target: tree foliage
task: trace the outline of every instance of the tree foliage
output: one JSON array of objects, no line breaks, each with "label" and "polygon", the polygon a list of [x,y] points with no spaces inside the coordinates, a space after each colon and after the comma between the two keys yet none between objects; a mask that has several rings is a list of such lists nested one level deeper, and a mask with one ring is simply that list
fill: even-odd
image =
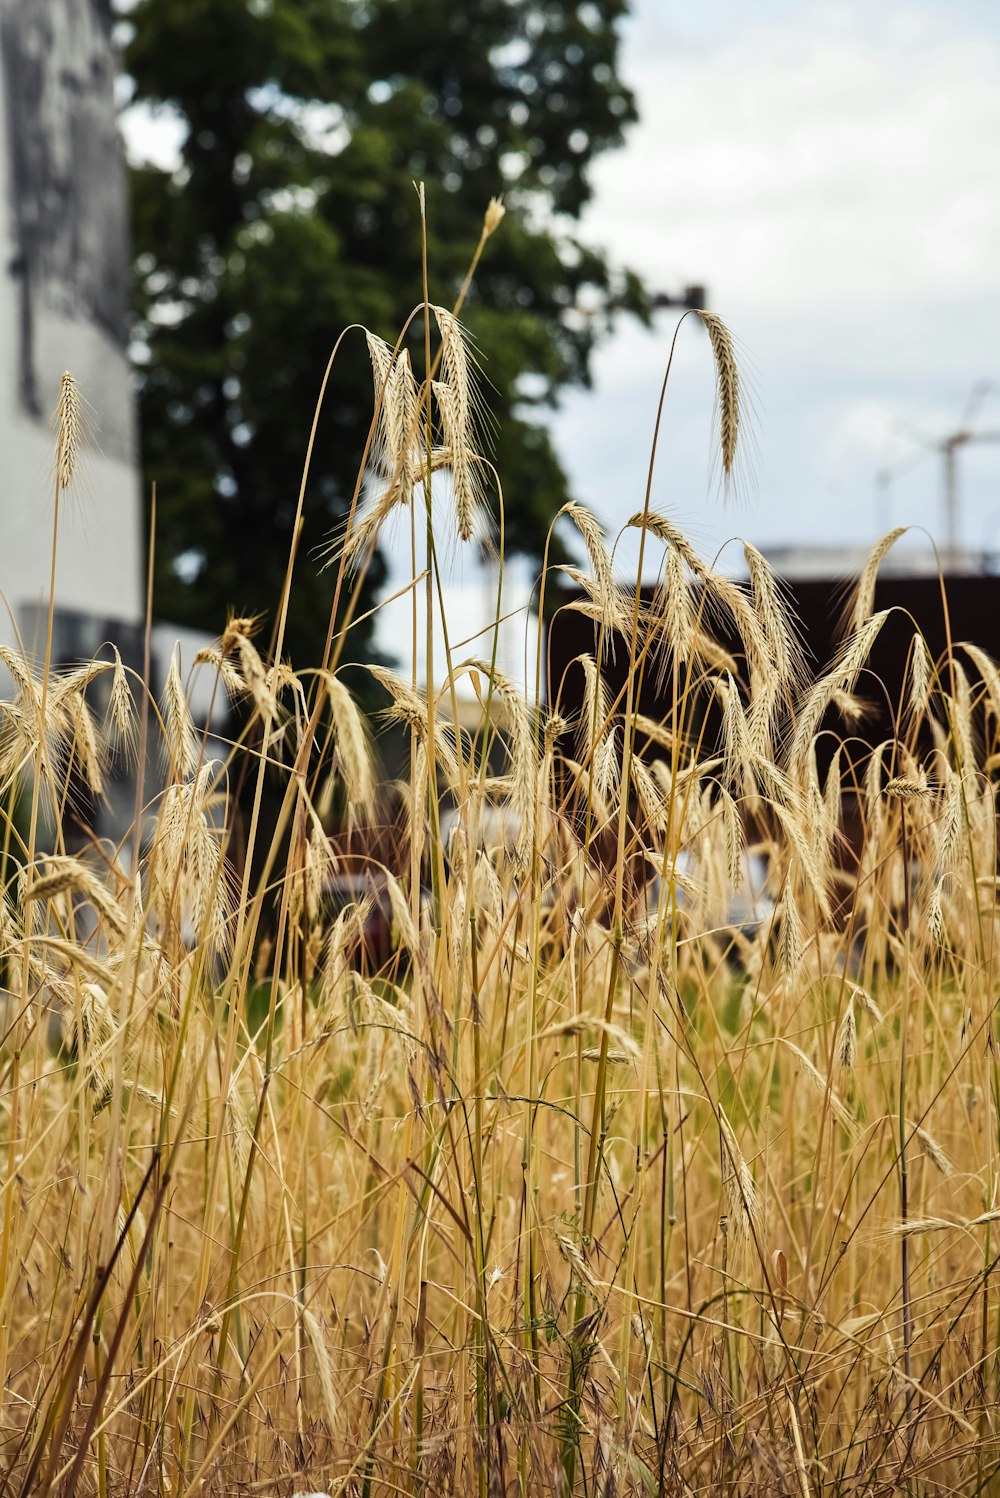
[{"label": "tree foliage", "polygon": [[[136,103],[171,112],[184,126],[180,165],[173,171],[146,164],[134,170],[135,342],[140,384],[145,479],[158,483],[157,604],[162,615],[215,630],[226,608],[271,611],[277,599],[289,549],[301,465],[318,386],[333,340],[347,324],[362,323],[391,341],[420,297],[420,224],[414,181],[427,183],[431,299],[450,305],[466,271],[490,196],[503,193],[508,217],[488,246],[464,318],[485,359],[496,461],[503,476],[509,549],[537,552],[554,510],[568,498],[566,482],[538,412],[567,385],[587,382],[594,344],[617,310],[647,311],[643,287],[575,237],[571,227],[589,198],[588,168],[596,154],[618,144],[635,108],[616,72],[624,0],[140,0],[127,11],[125,60]],[[315,557],[349,502],[373,401],[363,337],[346,338],[321,422],[308,493],[287,641],[294,659],[305,662],[322,648],[333,588]]]}]

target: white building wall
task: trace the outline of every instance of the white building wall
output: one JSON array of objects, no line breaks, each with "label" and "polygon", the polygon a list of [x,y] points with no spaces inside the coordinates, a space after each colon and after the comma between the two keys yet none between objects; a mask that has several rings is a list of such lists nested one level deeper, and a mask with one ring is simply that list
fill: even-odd
[{"label": "white building wall", "polygon": [[87,405],[89,428],[76,479],[64,497],[58,544],[56,606],[103,621],[137,624],[143,614],[142,509],[137,465],[135,418],[125,343],[124,300],[127,286],[126,167],[116,128],[113,94],[114,65],[106,6],[99,0],[0,0],[0,590],[8,608],[0,610],[0,639],[10,642],[15,631],[8,610],[22,630],[47,607],[52,530],[54,437],[51,421],[63,369],[73,372]]}]

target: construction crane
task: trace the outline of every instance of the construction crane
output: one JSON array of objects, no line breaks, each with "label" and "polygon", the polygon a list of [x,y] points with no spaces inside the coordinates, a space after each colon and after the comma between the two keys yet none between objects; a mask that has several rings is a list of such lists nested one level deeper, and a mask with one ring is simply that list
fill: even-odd
[{"label": "construction crane", "polygon": [[1000,430],[975,430],[972,424],[985,396],[995,387],[992,380],[980,380],[971,389],[962,421],[957,429],[939,440],[936,445],[942,459],[944,537],[947,563],[953,563],[957,557],[959,540],[959,507],[957,453],[963,446],[976,443],[1000,444]]},{"label": "construction crane", "polygon": [[942,486],[942,529],[943,533],[942,562],[946,571],[954,569],[959,559],[960,507],[957,454],[963,447],[977,443],[993,444],[1000,443],[1000,429],[976,429],[974,422],[985,397],[998,386],[996,381],[985,379],[976,382],[971,389],[960,423],[954,430],[938,438],[930,439],[905,427],[920,450],[894,466],[881,468],[876,475],[877,508],[880,531],[888,530],[890,489],[893,479],[935,453],[941,460]]}]

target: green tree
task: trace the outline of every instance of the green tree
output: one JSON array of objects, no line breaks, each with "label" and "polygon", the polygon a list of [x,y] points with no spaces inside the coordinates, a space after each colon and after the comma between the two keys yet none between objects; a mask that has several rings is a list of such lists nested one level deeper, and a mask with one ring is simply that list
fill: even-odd
[{"label": "green tree", "polygon": [[[427,183],[431,299],[450,305],[465,274],[490,196],[503,193],[508,217],[487,248],[464,317],[484,354],[511,549],[537,553],[554,510],[568,498],[566,480],[538,414],[566,385],[587,383],[594,345],[617,310],[648,311],[641,283],[570,232],[589,196],[588,166],[597,154],[618,144],[635,110],[617,74],[618,28],[628,0],[153,0],[139,0],[127,9],[125,59],[135,101],[178,115],[185,132],[177,171],[142,166],[134,172],[135,333],[146,481],[158,483],[157,594],[159,611],[181,622],[217,630],[227,607],[269,613],[277,599],[288,553],[301,464],[318,386],[333,338],[349,323],[362,323],[392,341],[420,295],[420,227],[414,180]],[[338,359],[313,463],[287,637],[290,654],[301,665],[321,650],[334,585],[315,558],[348,504],[372,407],[371,375],[360,334]]]}]

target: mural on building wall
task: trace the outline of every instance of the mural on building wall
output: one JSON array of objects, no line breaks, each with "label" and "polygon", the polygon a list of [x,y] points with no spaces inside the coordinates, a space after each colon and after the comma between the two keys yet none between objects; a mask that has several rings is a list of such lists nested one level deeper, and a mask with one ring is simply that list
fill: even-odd
[{"label": "mural on building wall", "polygon": [[[99,329],[124,369],[128,272],[126,179],[123,153],[116,125],[110,4],[105,0],[0,0],[0,42],[8,156],[7,175],[16,252],[9,270],[19,284],[19,380],[22,405],[33,415],[47,418],[45,395],[67,359],[41,332],[46,319]],[[87,396],[95,406],[104,448],[128,446],[129,433],[120,418],[101,421],[101,388],[91,388]]]}]

